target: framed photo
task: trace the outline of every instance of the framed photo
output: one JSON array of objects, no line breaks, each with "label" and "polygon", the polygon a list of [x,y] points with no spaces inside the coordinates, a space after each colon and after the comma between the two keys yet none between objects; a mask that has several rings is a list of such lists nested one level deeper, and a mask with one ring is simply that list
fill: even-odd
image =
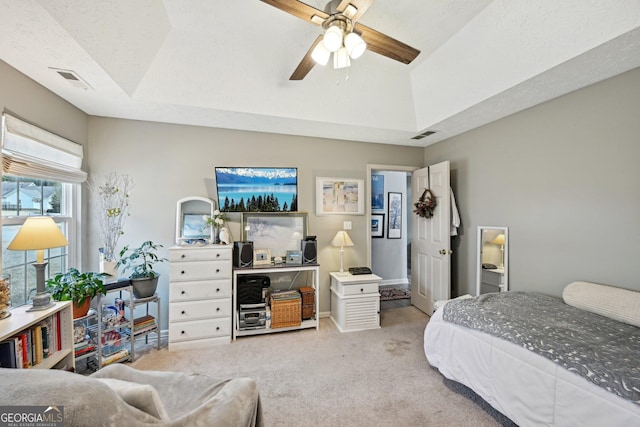
[{"label": "framed photo", "polygon": [[402,193],[390,192],[388,194],[388,232],[387,239],[400,239],[402,236]]},{"label": "framed photo", "polygon": [[384,238],[384,227],[385,223],[384,220],[385,214],[379,214],[371,214],[371,238]]},{"label": "framed photo", "polygon": [[204,218],[204,214],[194,213],[184,213],[182,220],[182,237],[186,239],[211,239],[210,227],[206,226],[206,222]]},{"label": "framed photo", "polygon": [[254,249],[270,249],[270,256],[285,258],[288,250],[300,250],[301,246],[301,241],[306,237],[307,233],[308,216],[306,212],[243,212],[242,219],[243,241],[252,241]]},{"label": "framed photo", "polygon": [[253,265],[270,265],[271,263],[271,254],[269,249],[256,249],[254,250],[253,259]]},{"label": "framed photo", "polygon": [[371,210],[384,210],[384,175],[372,174],[371,177]]},{"label": "framed photo", "polygon": [[364,215],[364,180],[343,178],[316,177],[316,215]]}]

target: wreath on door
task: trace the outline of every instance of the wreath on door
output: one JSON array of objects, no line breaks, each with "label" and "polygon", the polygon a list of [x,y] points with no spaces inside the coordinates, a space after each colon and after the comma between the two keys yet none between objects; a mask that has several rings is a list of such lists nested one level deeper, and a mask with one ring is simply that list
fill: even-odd
[{"label": "wreath on door", "polygon": [[437,200],[436,198],[430,189],[425,189],[418,201],[414,205],[416,209],[414,211],[417,215],[423,218],[431,218],[437,205]]}]

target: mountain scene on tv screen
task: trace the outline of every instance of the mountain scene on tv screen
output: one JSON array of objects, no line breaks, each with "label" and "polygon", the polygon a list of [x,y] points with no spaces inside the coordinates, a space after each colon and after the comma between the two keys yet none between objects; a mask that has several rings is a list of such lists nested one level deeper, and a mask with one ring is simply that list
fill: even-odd
[{"label": "mountain scene on tv screen", "polygon": [[217,168],[215,170],[219,205],[221,211],[230,212],[292,212],[297,211],[297,168]]}]

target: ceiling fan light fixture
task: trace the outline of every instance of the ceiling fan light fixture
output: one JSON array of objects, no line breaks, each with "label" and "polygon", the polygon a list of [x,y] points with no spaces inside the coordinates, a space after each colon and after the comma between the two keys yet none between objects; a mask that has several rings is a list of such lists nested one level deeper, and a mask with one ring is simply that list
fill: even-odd
[{"label": "ceiling fan light fixture", "polygon": [[323,38],[323,43],[326,49],[330,52],[335,52],[342,47],[343,41],[343,33],[342,29],[338,26],[330,26],[326,31]]},{"label": "ceiling fan light fixture", "polygon": [[329,59],[331,55],[331,51],[327,50],[323,43],[318,43],[312,52],[311,56],[314,61],[318,64],[324,66],[327,64]]},{"label": "ceiling fan light fixture", "polygon": [[346,68],[350,66],[350,59],[346,48],[342,47],[335,52],[333,56],[334,62],[334,69]]},{"label": "ceiling fan light fixture", "polygon": [[365,51],[367,46],[364,40],[357,34],[351,31],[344,39],[344,44],[350,57],[353,59],[359,58]]}]

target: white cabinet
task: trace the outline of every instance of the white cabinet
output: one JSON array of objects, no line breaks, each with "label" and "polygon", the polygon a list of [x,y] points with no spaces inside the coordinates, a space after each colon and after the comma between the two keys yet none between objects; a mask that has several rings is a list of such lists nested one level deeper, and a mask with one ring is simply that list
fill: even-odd
[{"label": "white cabinet", "polygon": [[232,306],[231,299],[232,277],[232,247],[221,245],[208,245],[200,247],[178,246],[170,248],[169,330],[169,350],[177,350],[195,348],[216,344],[222,344],[231,342],[231,320]]},{"label": "white cabinet", "polygon": [[504,281],[504,269],[499,267],[495,269],[482,269],[481,280],[481,284],[480,293],[482,294],[494,292],[501,292],[505,290]]},{"label": "white cabinet", "polygon": [[380,328],[380,296],[378,287],[381,278],[374,274],[357,275],[334,273],[330,273],[331,277],[331,318],[341,332]]}]

